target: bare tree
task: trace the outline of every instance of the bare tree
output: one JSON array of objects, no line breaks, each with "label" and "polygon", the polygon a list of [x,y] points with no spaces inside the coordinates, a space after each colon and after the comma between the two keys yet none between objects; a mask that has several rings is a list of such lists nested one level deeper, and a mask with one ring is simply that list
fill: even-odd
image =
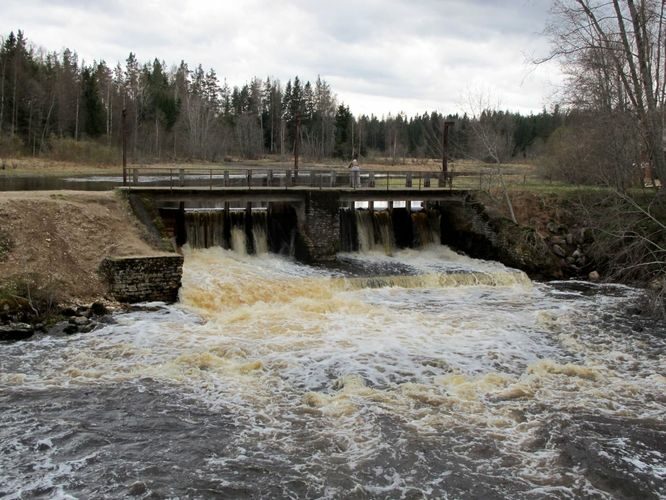
[{"label": "bare tree", "polygon": [[494,103],[489,93],[481,91],[471,91],[466,98],[466,110],[471,119],[470,121],[477,157],[484,160],[489,159],[495,164],[496,170],[513,223],[518,223],[502,172],[502,162],[510,158],[513,147],[513,130],[514,124],[504,112],[500,111],[500,103]]},{"label": "bare tree", "polygon": [[662,0],[554,0],[553,19],[548,29],[553,47],[550,55],[538,62],[554,59],[562,60],[570,77],[569,86],[574,91],[578,105],[584,104],[631,111],[635,116],[646,152],[657,176],[662,180],[662,194],[664,193],[663,182],[666,178],[666,162],[662,135],[664,126],[664,109],[666,90],[666,39],[665,6]]}]

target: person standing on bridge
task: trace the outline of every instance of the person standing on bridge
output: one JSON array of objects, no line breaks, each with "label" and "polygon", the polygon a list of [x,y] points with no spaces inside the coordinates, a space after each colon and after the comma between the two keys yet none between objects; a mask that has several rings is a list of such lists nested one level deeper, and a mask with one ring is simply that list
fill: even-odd
[{"label": "person standing on bridge", "polygon": [[352,160],[347,167],[351,169],[351,187],[355,189],[360,187],[360,168],[358,160],[358,154],[355,153]]}]

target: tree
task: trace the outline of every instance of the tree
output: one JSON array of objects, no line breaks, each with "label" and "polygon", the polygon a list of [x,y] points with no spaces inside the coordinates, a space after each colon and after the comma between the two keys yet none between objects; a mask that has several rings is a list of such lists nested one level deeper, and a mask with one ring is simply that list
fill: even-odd
[{"label": "tree", "polygon": [[666,93],[666,32],[665,5],[662,0],[555,0],[553,9],[554,19],[549,28],[553,48],[550,56],[541,60],[560,59],[569,75],[569,87],[575,103],[598,109],[629,111],[633,113],[648,157],[657,175],[662,181],[662,195],[666,177],[666,160],[664,156],[663,131],[664,108]]},{"label": "tree", "polygon": [[140,83],[139,79],[140,75],[140,70],[138,61],[134,53],[130,52],[126,62],[124,89],[125,89],[126,105],[129,114],[132,118],[134,125],[132,129],[133,145],[133,156],[136,157],[138,145],[139,122],[141,94]]},{"label": "tree", "polygon": [[82,99],[84,123],[83,129],[88,137],[95,138],[101,135],[105,130],[105,113],[98,91],[97,83],[92,67],[84,67],[82,73]]},{"label": "tree", "polygon": [[335,138],[334,155],[337,157],[343,158],[349,155],[351,151],[351,138],[353,118],[348,106],[340,104],[337,109],[335,117]]},{"label": "tree", "polygon": [[499,103],[493,105],[490,96],[481,92],[470,92],[467,98],[468,109],[471,116],[470,125],[477,153],[481,159],[495,163],[498,177],[513,222],[517,223],[511,200],[503,177],[501,164],[510,158],[513,147],[514,122],[510,119],[509,114],[498,110]]}]

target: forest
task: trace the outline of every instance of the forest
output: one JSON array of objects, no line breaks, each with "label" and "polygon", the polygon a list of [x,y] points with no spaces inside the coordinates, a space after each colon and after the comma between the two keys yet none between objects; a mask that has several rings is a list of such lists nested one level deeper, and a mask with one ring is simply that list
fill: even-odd
[{"label": "forest", "polygon": [[[444,121],[453,121],[449,152],[452,157],[504,162],[533,156],[542,153],[549,138],[568,118],[558,108],[527,116],[499,109],[472,110],[443,115],[435,111],[409,117],[402,113],[375,116],[357,115],[336,96],[334,89],[319,75],[312,82],[296,75],[285,83],[275,78],[252,78],[241,86],[231,86],[212,69],[189,65],[186,61],[170,66],[159,58],[141,63],[133,52],[125,61],[112,66],[103,61],[81,62],[75,50],[50,51],[33,45],[21,30],[3,37],[0,52],[0,156],[28,155],[67,160],[117,162],[122,138],[122,111],[126,110],[125,127],[130,161],[221,161],[226,158],[256,159],[266,155],[292,156],[298,136],[299,155],[313,162],[331,158],[350,158],[354,152],[369,158],[388,158],[397,163],[407,158],[438,158],[442,156],[441,134]],[[490,152],[474,132],[477,126],[491,127],[499,145]]]}]

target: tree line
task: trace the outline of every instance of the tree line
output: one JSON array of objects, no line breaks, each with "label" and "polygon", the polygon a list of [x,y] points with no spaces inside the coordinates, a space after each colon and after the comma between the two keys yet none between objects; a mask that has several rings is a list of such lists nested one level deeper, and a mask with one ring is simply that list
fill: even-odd
[{"label": "tree line", "polygon": [[314,162],[333,157],[350,158],[355,152],[365,156],[390,158],[396,163],[406,158],[439,158],[442,154],[442,129],[445,121],[455,121],[449,141],[451,157],[488,159],[488,154],[474,133],[477,124],[488,126],[501,140],[501,161],[524,157],[539,151],[566,117],[557,109],[529,116],[493,109],[484,109],[478,116],[467,113],[445,115],[435,112],[409,117],[401,113],[381,116],[354,115],[348,106],[340,101],[329,84],[319,76],[313,83],[296,76],[285,83],[273,78],[252,78],[247,84],[232,87],[212,69],[189,65],[185,62],[169,67],[159,58],[141,64],[133,52],[122,62],[110,67],[105,61],[80,61],[75,51],[68,49],[57,52],[34,47],[21,30],[3,38],[0,50],[0,154],[26,154],[47,156],[60,146],[89,141],[117,152],[122,142],[122,114],[125,109],[125,130],[130,158],[162,161],[189,160],[219,161],[230,156],[253,160],[267,154],[291,156],[298,146],[300,155]]}]

